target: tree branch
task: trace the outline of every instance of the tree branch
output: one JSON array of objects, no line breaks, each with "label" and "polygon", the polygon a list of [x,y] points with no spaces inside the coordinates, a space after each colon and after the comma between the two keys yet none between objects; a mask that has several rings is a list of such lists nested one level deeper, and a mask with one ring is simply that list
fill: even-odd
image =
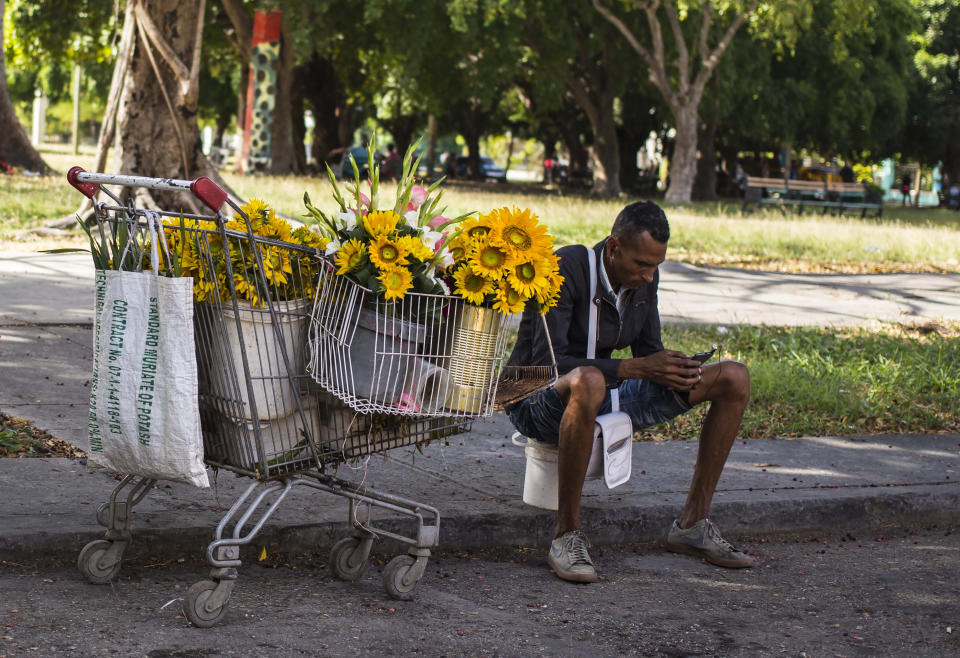
[{"label": "tree branch", "polygon": [[715,11],[714,5],[710,2],[706,2],[703,7],[703,13],[698,42],[699,46],[699,52],[695,51],[695,54],[699,54],[702,62],[703,55],[708,52],[708,38],[710,29]]},{"label": "tree branch", "polygon": [[701,54],[702,62],[702,66],[697,75],[694,84],[695,88],[701,91],[709,80],[721,57],[733,38],[736,32],[748,16],[752,14],[756,9],[758,5],[758,0],[754,0],[750,8],[743,13],[737,15],[728,27],[717,46],[708,55],[705,51]]},{"label": "tree branch", "polygon": [[203,35],[203,30],[205,18],[205,0],[200,0],[199,5],[195,39],[192,56],[192,61],[189,74],[189,84],[185,102],[192,107],[196,104],[199,94],[199,81],[200,65]]},{"label": "tree branch", "polygon": [[[596,10],[624,36],[628,43],[640,56],[648,66],[650,79],[657,87],[671,106],[676,104],[677,100],[663,64],[663,55],[662,38],[660,38],[659,23],[656,18],[655,14],[659,4],[658,0],[644,3],[638,3],[637,7],[646,11],[656,51],[652,53],[642,45],[629,28],[608,8],[598,0],[593,0],[593,4]],[[650,12],[653,12],[652,23]]]},{"label": "tree branch", "polygon": [[246,10],[242,0],[221,0],[221,3],[234,29],[236,43],[245,64],[249,64],[251,56],[252,43],[253,21],[249,14]]},{"label": "tree branch", "polygon": [[146,36],[143,41],[147,42],[147,36],[150,42],[157,50],[171,69],[178,80],[182,83],[189,80],[190,73],[186,67],[164,38],[141,2],[136,2],[135,7],[138,25]]},{"label": "tree branch", "polygon": [[681,96],[685,96],[690,85],[690,62],[689,53],[680,24],[677,8],[673,0],[666,0],[665,5],[665,9],[677,48],[677,59],[676,66],[678,73],[678,82],[679,92]]}]

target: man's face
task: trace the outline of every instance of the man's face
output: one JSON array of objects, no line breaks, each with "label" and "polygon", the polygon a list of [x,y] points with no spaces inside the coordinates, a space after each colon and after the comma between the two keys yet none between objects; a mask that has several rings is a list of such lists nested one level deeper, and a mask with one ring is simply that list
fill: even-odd
[{"label": "man's face", "polygon": [[647,230],[638,235],[630,235],[622,237],[611,236],[607,242],[607,250],[610,264],[615,278],[620,285],[627,288],[637,288],[646,283],[652,283],[658,267],[665,259],[667,244],[656,241]]}]

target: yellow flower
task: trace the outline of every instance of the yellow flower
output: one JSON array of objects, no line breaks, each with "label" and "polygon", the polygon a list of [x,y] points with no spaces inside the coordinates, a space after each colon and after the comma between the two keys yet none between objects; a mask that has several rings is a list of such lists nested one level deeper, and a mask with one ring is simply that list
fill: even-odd
[{"label": "yellow flower", "polygon": [[493,308],[503,314],[519,313],[523,312],[525,306],[528,298],[515,290],[504,282],[497,287]]},{"label": "yellow flower", "polygon": [[555,307],[559,300],[562,285],[564,277],[560,275],[556,267],[547,274],[549,285],[536,293],[536,297],[541,306],[540,313],[545,313],[551,308]]},{"label": "yellow flower", "polygon": [[[252,198],[246,204],[242,205],[240,209],[248,217],[255,234],[264,235],[263,230],[264,224],[268,224],[275,219],[274,212],[263,200]],[[246,226],[241,215],[238,214],[233,217],[240,223],[241,230],[246,231]]]},{"label": "yellow flower", "polygon": [[507,273],[507,281],[512,289],[526,297],[531,297],[550,286],[547,276],[549,272],[549,264],[542,259],[535,257],[515,264]]},{"label": "yellow flower", "polygon": [[472,240],[485,238],[491,231],[497,218],[491,214],[487,214],[465,220],[459,225],[467,239]]},{"label": "yellow flower", "polygon": [[292,235],[293,241],[304,245],[310,247],[321,250],[325,249],[329,241],[327,238],[311,230],[307,226],[302,226],[294,231]]},{"label": "yellow flower", "polygon": [[430,260],[433,256],[433,251],[425,245],[420,237],[413,235],[405,235],[397,238],[396,242],[414,258],[423,262]]},{"label": "yellow flower", "polygon": [[357,270],[362,264],[366,255],[366,246],[356,238],[352,238],[339,249],[335,256],[335,263],[337,267],[336,274],[341,275]]},{"label": "yellow flower", "polygon": [[408,253],[407,249],[397,242],[389,239],[384,235],[378,235],[374,241],[370,244],[370,260],[381,270],[386,270],[393,267],[407,264],[407,257]]},{"label": "yellow flower", "polygon": [[384,294],[385,300],[389,301],[392,299],[402,299],[406,293],[412,286],[412,275],[410,271],[402,267],[393,267],[385,270],[378,276],[378,280],[382,283],[385,289]]},{"label": "yellow flower", "polygon": [[519,210],[516,206],[512,209],[504,207],[489,213],[497,218],[493,223],[496,227],[496,236],[514,254],[533,252],[543,253],[545,251],[552,252],[553,239],[547,232],[547,228],[537,221],[537,217],[528,209]]},{"label": "yellow flower", "polygon": [[468,262],[471,269],[478,275],[494,280],[501,278],[506,270],[512,266],[513,259],[504,246],[482,239],[473,241],[468,252]]},{"label": "yellow flower", "polygon": [[467,301],[474,304],[479,305],[483,303],[486,296],[494,291],[494,283],[487,279],[474,273],[470,267],[461,267],[454,274],[454,292],[462,297]]},{"label": "yellow flower", "polygon": [[368,213],[363,219],[363,225],[368,234],[372,237],[385,236],[393,232],[396,228],[399,218],[394,212],[390,210],[384,211],[373,211]]}]

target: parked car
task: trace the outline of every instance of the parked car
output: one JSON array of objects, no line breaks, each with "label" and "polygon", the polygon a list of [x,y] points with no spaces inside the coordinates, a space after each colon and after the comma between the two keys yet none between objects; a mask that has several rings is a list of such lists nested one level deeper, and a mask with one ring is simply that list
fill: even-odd
[{"label": "parked car", "polygon": [[[479,174],[481,178],[488,180],[493,180],[499,182],[506,182],[506,173],[504,169],[496,165],[490,156],[479,156]],[[467,176],[468,170],[469,156],[458,156],[457,161],[456,174],[459,178]]]}]

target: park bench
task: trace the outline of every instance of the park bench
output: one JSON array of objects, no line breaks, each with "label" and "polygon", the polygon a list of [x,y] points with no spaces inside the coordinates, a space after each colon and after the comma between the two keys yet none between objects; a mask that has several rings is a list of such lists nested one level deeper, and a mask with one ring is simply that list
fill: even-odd
[{"label": "park bench", "polygon": [[764,204],[773,204],[783,208],[790,206],[797,206],[800,213],[807,206],[821,208],[824,213],[828,210],[836,210],[839,215],[845,210],[861,210],[861,216],[865,216],[868,210],[875,210],[878,218],[882,211],[882,197],[871,193],[864,184],[826,181],[810,181],[748,176],[746,180],[743,207],[744,211],[754,203],[758,207]]}]

